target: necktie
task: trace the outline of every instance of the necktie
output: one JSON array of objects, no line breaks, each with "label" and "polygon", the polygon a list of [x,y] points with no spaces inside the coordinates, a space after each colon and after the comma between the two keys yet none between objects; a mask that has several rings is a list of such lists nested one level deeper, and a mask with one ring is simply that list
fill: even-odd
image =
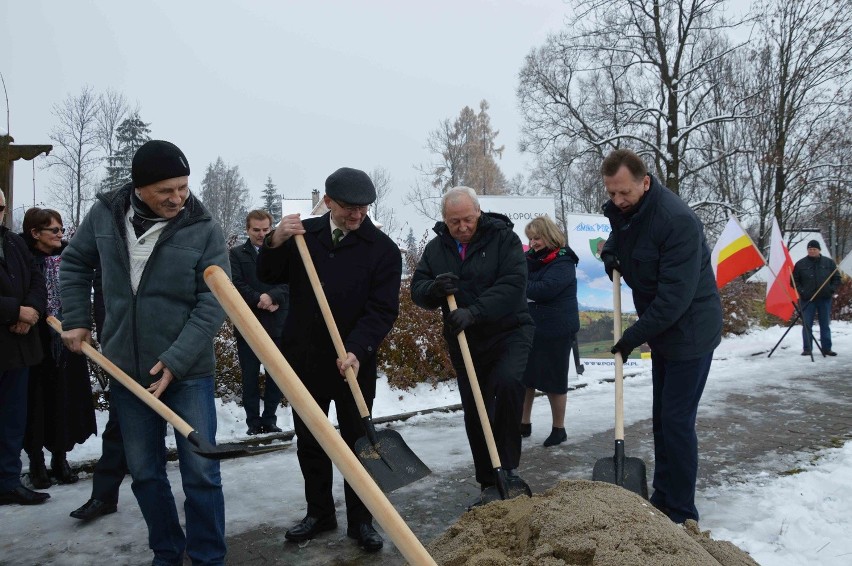
[{"label": "necktie", "polygon": [[343,232],[340,228],[335,228],[332,234],[332,238],[333,246],[336,248],[340,241],[343,237]]},{"label": "necktie", "polygon": [[466,252],[468,245],[467,243],[459,243],[458,248],[459,246],[459,252],[462,260],[464,260],[466,255]]}]

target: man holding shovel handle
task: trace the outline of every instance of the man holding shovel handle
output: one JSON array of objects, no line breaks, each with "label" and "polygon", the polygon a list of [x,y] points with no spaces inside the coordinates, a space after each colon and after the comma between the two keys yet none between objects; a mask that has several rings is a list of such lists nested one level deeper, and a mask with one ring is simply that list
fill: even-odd
[{"label": "man holding shovel handle", "polygon": [[702,224],[688,205],[649,174],[643,160],[629,149],[613,150],[603,161],[601,171],[609,201],[602,207],[611,224],[611,233],[600,256],[611,279],[616,269],[630,288],[639,318],[612,347],[625,361],[633,350],[646,341],[650,345],[652,357],[653,405],[652,409],[655,456],[652,503],[676,523],[699,518],[694,502],[698,455],[695,425],[698,405],[708,376],[714,349],[721,342],[722,310]]},{"label": "man holding shovel handle", "polygon": [[[270,284],[288,283],[290,287],[290,309],[281,340],[284,355],[322,410],[328,415],[330,404],[334,403],[341,435],[351,449],[364,433],[362,418],[344,376],[350,368],[356,376],[368,408],[372,407],[377,375],[376,352],[398,316],[401,269],[401,256],[398,246],[367,218],[368,206],[376,200],[375,187],[366,172],[341,167],[326,179],[324,201],[330,212],[320,217],[302,221],[297,214],[284,216],[277,227],[265,240],[257,258],[257,273],[260,280]],[[305,484],[307,515],[284,534],[288,541],[301,542],[337,527],[332,489],[332,462],[299,415],[294,412],[294,426],[297,439],[297,453]],[[368,551],[379,551],[384,541],[372,524],[372,515],[347,482],[344,486],[347,514],[347,535]],[[344,344],[345,359],[339,358],[295,241],[294,235],[303,236]]]},{"label": "man holding shovel handle", "polygon": [[[512,475],[520,463],[521,445],[520,425],[525,388],[522,379],[532,344],[534,328],[526,300],[527,267],[522,245],[507,217],[494,213],[481,213],[476,193],[468,187],[457,187],[445,192],[442,201],[442,220],[433,229],[437,235],[427,245],[411,280],[411,292],[414,303],[425,309],[443,309],[444,335],[457,378],[463,408],[466,431],[473,456],[476,478],[484,495],[493,492],[498,480],[496,467]],[[458,337],[464,331],[499,457],[498,466],[492,462]],[[451,310],[447,300],[453,294],[459,308]]]}]

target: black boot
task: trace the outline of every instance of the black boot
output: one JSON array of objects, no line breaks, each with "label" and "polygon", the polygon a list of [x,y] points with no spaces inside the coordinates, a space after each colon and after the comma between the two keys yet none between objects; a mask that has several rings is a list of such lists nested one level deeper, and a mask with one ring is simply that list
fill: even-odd
[{"label": "black boot", "polygon": [[546,447],[557,445],[567,440],[567,434],[565,428],[559,428],[553,427],[551,433],[548,438],[544,441],[543,445]]},{"label": "black boot", "polygon": [[65,457],[65,453],[58,453],[53,455],[51,462],[51,470],[53,475],[60,484],[72,484],[77,482],[79,478],[77,474],[73,472]]},{"label": "black boot", "polygon": [[29,456],[30,461],[29,468],[29,480],[34,489],[45,489],[51,487],[52,483],[48,476],[43,454],[34,454]]}]

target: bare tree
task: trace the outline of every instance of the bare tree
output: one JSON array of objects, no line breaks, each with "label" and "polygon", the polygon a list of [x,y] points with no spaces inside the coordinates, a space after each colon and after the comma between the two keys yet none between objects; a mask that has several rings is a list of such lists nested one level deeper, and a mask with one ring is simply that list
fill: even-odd
[{"label": "bare tree", "polygon": [[119,125],[129,114],[129,107],[123,94],[108,88],[107,91],[101,94],[98,99],[98,111],[96,116],[98,144],[106,157],[108,168],[115,166],[116,140],[116,131]]},{"label": "bare tree", "polygon": [[200,198],[211,215],[221,226],[227,237],[234,234],[240,234],[244,228],[244,219],[248,212],[249,192],[244,180],[239,172],[238,166],[229,167],[219,156],[216,162],[208,165],[202,184]]},{"label": "bare tree", "polygon": [[59,122],[48,135],[56,147],[48,158],[48,165],[57,172],[51,191],[52,196],[57,200],[57,206],[67,212],[70,223],[74,226],[78,226],[93,197],[94,181],[93,177],[99,161],[99,146],[97,117],[99,106],[98,98],[90,86],[85,86],[78,95],[68,95],[64,101],[53,106],[52,113]]},{"label": "bare tree", "polygon": [[[521,70],[518,94],[525,121],[523,147],[538,154],[575,143],[574,154],[604,154],[612,148],[628,143],[651,161],[664,184],[678,194],[702,168],[712,163],[694,156],[693,136],[713,123],[740,119],[736,113],[714,114],[707,109],[707,94],[715,87],[701,71],[705,66],[728,55],[735,47],[720,49],[718,38],[729,25],[722,18],[725,0],[625,0],[616,4],[603,0],[578,0],[571,28],[550,36],[542,47],[531,52]],[[561,152],[573,160],[574,155]]]},{"label": "bare tree", "polygon": [[395,210],[390,206],[389,201],[392,188],[390,175],[387,169],[378,166],[373,169],[369,175],[376,189],[376,199],[372,206],[372,219],[382,225],[382,230],[388,235],[392,234],[396,228]]}]

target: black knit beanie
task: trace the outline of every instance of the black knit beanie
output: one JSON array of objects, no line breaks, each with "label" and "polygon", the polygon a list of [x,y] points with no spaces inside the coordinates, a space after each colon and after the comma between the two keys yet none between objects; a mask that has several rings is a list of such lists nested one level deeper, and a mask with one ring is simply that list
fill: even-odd
[{"label": "black knit beanie", "polygon": [[821,250],[821,246],[817,240],[810,240],[807,245],[807,248],[815,248]]},{"label": "black knit beanie", "polygon": [[190,170],[187,159],[181,150],[175,145],[167,141],[157,140],[152,140],[147,142],[139,148],[133,157],[131,175],[134,187],[138,188],[153,184],[163,180],[190,175]]}]

